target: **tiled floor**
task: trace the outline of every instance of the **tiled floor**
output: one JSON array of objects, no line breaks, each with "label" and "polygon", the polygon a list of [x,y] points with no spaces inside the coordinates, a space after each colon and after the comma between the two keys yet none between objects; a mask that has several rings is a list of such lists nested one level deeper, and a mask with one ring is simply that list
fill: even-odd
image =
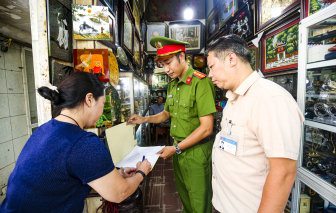
[{"label": "tiled floor", "polygon": [[[172,158],[165,160],[159,158],[152,171],[148,174],[147,179],[146,197],[145,212],[148,213],[171,213],[175,212],[180,213],[182,212],[182,204],[176,189],[175,181],[173,171],[173,162]],[[160,138],[159,145],[167,145],[164,137]]]}]

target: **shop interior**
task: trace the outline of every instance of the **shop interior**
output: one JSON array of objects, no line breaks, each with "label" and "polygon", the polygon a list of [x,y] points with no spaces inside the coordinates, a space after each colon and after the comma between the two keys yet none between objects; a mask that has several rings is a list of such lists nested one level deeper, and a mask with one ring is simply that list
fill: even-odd
[{"label": "shop interior", "polygon": [[[17,159],[28,138],[39,126],[51,119],[51,105],[38,96],[37,88],[45,82],[49,82],[55,86],[72,73],[81,71],[95,73],[104,84],[106,97],[103,114],[95,125],[85,129],[98,135],[107,147],[112,146],[108,140],[108,130],[124,123],[133,114],[148,116],[154,113],[151,107],[163,107],[166,101],[169,82],[173,80],[165,72],[161,64],[154,61],[157,50],[150,45],[150,39],[156,36],[161,36],[187,42],[186,57],[188,64],[197,71],[209,75],[209,70],[204,52],[209,44],[220,37],[232,34],[238,35],[248,43],[251,55],[251,67],[263,77],[278,84],[287,90],[297,102],[306,119],[303,126],[297,174],[285,211],[287,213],[336,213],[336,45],[336,1],[314,0],[185,0],[26,0],[1,0],[0,5],[0,185],[0,204],[5,198],[8,177],[13,170]],[[182,205],[174,185],[171,160],[164,161],[159,159],[153,170],[140,187],[142,193],[132,205],[126,205],[124,212],[182,212]],[[145,124],[136,125],[130,133],[134,136],[134,143],[141,147],[173,144],[170,135],[170,121],[159,125]],[[221,130],[222,112],[226,104],[226,90],[215,87],[216,92],[215,97],[216,113],[214,120],[213,137]],[[102,204],[102,197],[93,191],[86,200],[84,212],[95,212]]]}]

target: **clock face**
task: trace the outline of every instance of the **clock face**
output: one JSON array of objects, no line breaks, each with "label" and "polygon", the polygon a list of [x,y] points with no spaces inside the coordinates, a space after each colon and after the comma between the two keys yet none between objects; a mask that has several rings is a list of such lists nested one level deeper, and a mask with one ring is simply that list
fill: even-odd
[{"label": "clock face", "polygon": [[122,64],[126,66],[127,66],[129,62],[126,54],[124,50],[120,47],[118,47],[117,50],[117,57]]}]

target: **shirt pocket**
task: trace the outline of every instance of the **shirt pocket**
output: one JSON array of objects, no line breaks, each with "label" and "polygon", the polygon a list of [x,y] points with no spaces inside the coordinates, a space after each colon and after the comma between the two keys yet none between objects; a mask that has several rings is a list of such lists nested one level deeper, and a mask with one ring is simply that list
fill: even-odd
[{"label": "shirt pocket", "polygon": [[244,155],[244,151],[245,135],[245,130],[244,126],[234,125],[232,125],[231,132],[231,136],[237,139],[238,139],[237,144],[236,156],[238,157],[242,157]]},{"label": "shirt pocket", "polygon": [[174,106],[174,102],[173,98],[169,98],[167,101],[169,112],[172,113],[173,111]]},{"label": "shirt pocket", "polygon": [[193,98],[189,99],[182,99],[179,103],[179,117],[181,117],[183,119],[189,119],[197,115],[197,110],[193,107],[195,107],[195,99],[191,99]]}]

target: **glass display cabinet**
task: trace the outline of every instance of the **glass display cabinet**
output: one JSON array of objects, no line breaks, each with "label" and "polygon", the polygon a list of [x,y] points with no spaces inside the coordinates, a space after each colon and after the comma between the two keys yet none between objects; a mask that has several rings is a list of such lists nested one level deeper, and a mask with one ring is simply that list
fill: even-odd
[{"label": "glass display cabinet", "polygon": [[[120,122],[126,122],[129,117],[133,114],[137,114],[143,116],[148,116],[148,109],[146,114],[143,114],[149,106],[149,87],[148,83],[143,80],[139,77],[133,72],[120,72],[119,77],[119,82],[116,88],[118,92],[121,101],[120,118]],[[146,123],[139,126],[136,131],[136,135],[138,142],[139,146],[143,145],[148,144],[149,138],[149,127],[147,123]]]},{"label": "glass display cabinet", "polygon": [[299,26],[299,47],[298,82],[298,104],[305,117],[305,119],[302,130],[300,156],[298,160],[298,166],[297,177],[292,195],[292,204],[291,212],[319,212],[327,213],[336,212],[335,203],[336,205],[336,155],[335,151],[336,139],[336,32],[336,3],[329,7],[318,12],[302,20]]}]

